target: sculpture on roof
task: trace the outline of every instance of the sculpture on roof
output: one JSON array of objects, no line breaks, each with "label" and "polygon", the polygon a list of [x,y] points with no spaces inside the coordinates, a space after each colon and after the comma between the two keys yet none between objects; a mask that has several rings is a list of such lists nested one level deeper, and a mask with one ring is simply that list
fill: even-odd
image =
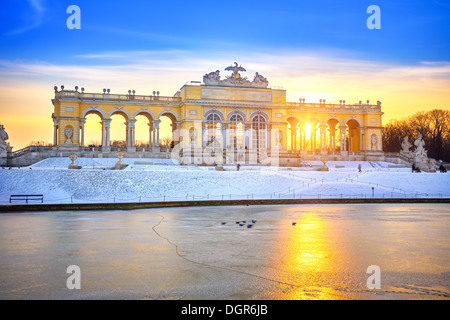
[{"label": "sculpture on roof", "polygon": [[267,88],[269,83],[268,80],[257,72],[256,73],[253,81],[249,81],[247,77],[242,77],[240,72],[246,72],[246,69],[244,68],[235,61],[233,66],[233,64],[225,69],[225,71],[232,71],[231,75],[222,80],[220,78],[220,74],[219,70],[204,75],[203,80],[204,84],[208,86],[221,86],[236,87],[259,88]]}]

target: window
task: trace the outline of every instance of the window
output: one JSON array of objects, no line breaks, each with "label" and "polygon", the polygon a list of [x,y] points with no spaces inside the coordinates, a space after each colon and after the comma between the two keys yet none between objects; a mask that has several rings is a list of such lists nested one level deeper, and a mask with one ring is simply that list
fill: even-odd
[{"label": "window", "polygon": [[207,118],[206,129],[206,146],[209,146],[214,148],[214,150],[216,146],[220,148],[221,140],[221,119],[219,115],[215,113],[211,113]]},{"label": "window", "polygon": [[231,147],[238,148],[243,148],[244,146],[244,119],[241,115],[237,114],[234,114],[230,119],[230,143]]},{"label": "window", "polygon": [[266,121],[264,117],[260,115],[258,115],[253,118],[252,123],[253,144],[253,148],[258,149],[256,150],[262,149],[266,149],[267,147],[266,140],[267,132],[267,128]]}]

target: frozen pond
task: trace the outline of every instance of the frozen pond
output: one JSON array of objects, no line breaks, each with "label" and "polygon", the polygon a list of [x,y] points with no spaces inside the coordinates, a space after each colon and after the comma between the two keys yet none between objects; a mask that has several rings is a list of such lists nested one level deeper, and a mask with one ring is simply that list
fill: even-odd
[{"label": "frozen pond", "polygon": [[[450,299],[450,206],[436,204],[390,205],[328,205],[224,207],[157,209],[153,210],[6,214],[0,215],[0,299]],[[69,290],[66,285],[67,268],[72,265],[80,266],[81,273],[81,290]],[[370,265],[379,265],[381,272],[381,289],[368,289],[366,282],[371,275],[365,272]]]}]

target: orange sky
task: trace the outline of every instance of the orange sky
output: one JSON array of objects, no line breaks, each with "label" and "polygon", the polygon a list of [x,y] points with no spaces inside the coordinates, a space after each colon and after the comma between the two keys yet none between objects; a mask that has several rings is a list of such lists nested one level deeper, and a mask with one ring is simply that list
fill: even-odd
[{"label": "orange sky", "polygon": [[[281,63],[273,64],[274,56],[260,55],[242,58],[241,62],[248,72],[244,76],[251,77],[256,71],[267,77],[271,87],[282,87],[287,90],[287,101],[296,101],[300,98],[306,98],[306,102],[317,102],[321,99],[326,99],[330,103],[345,99],[347,103],[370,100],[373,104],[378,100],[382,101],[382,109],[385,114],[382,122],[387,123],[390,119],[406,117],[418,111],[438,108],[450,110],[450,63],[429,63],[425,62],[415,65],[399,65],[319,55],[307,55],[299,53],[287,53],[282,56]],[[223,58],[198,60],[189,59],[164,63],[158,68],[149,67],[145,61],[138,61],[134,64],[121,66],[95,66],[86,67],[49,65],[44,63],[0,62],[0,97],[0,120],[10,137],[9,143],[17,150],[24,147],[31,141],[41,141],[52,142],[53,136],[52,107],[53,86],[63,84],[70,90],[76,85],[85,87],[87,92],[100,92],[105,88],[110,88],[112,93],[125,93],[130,89],[136,90],[137,94],[150,94],[155,90],[161,91],[161,95],[171,96],[185,83],[192,80],[201,80],[203,75],[212,71],[223,69],[231,63]],[[95,130],[97,124],[95,118],[86,124],[86,143],[99,140],[100,130]],[[148,140],[148,128],[143,120],[137,122],[136,140]],[[125,129],[121,127],[121,120],[113,120],[112,140],[123,139]],[[168,134],[169,130],[162,130],[161,138]],[[221,71],[222,78],[226,75],[226,71]]]}]

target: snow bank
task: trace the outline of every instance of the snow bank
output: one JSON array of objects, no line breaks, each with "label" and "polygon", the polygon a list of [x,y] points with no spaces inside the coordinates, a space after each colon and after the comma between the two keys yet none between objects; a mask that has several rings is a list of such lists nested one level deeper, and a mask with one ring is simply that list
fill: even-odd
[{"label": "snow bank", "polygon": [[[67,170],[71,160],[64,158],[49,158],[27,168],[0,170],[0,204],[8,203],[10,194],[43,194],[46,203],[88,202],[114,202],[225,199],[315,198],[322,197],[371,197],[373,192],[376,197],[412,197],[435,196],[450,197],[450,174],[432,173],[411,173],[410,169],[389,169],[390,163],[378,162],[328,162],[330,172],[302,171],[298,168],[278,168],[272,167],[242,166],[239,173],[233,166],[229,166],[227,171],[217,171],[212,167],[179,166],[169,159],[122,159],[129,166],[123,171],[105,170],[114,166],[118,159],[101,159],[78,158],[75,164],[83,166],[83,170]],[[314,168],[323,164],[319,161],[311,162],[307,164]],[[357,167],[360,163],[364,172],[359,173]]]}]

